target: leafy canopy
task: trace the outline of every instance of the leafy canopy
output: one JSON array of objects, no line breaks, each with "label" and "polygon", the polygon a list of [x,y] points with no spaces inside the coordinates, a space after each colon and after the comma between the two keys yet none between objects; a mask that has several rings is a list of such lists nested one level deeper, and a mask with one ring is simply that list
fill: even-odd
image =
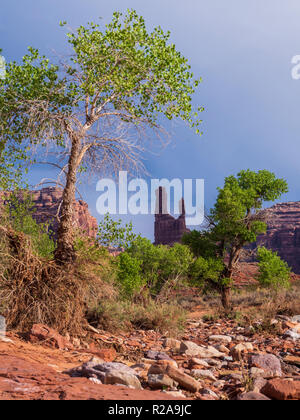
[{"label": "leafy canopy", "polygon": [[[36,49],[29,47],[20,64],[14,61],[7,63],[5,78],[0,78],[0,151],[17,152],[21,160],[26,158],[26,148],[38,143],[45,145],[52,141],[56,145],[65,147],[70,136],[76,131],[85,141],[82,157],[92,147],[104,145],[104,133],[94,132],[88,137],[87,133],[99,119],[118,119],[133,126],[145,124],[153,128],[159,126],[159,115],[168,119],[179,118],[185,121],[199,133],[201,106],[195,111],[192,106],[192,95],[202,79],[194,79],[187,60],[176,49],[174,44],[170,43],[170,32],[165,33],[159,26],[151,32],[147,31],[144,19],[131,9],[124,15],[118,12],[114,13],[112,21],[104,27],[94,23],[79,27],[74,33],[67,33],[68,41],[72,49],[72,55],[62,63],[52,63]],[[29,146],[24,146],[25,141],[29,141]]]},{"label": "leafy canopy", "polygon": [[211,232],[216,239],[221,241],[225,251],[233,246],[241,247],[248,243],[256,241],[257,235],[266,232],[266,226],[263,215],[261,211],[264,203],[278,199],[284,193],[288,191],[287,182],[283,179],[276,178],[275,174],[265,170],[261,170],[257,172],[247,170],[243,170],[236,176],[230,176],[225,179],[224,187],[218,189],[219,192],[215,206],[211,211],[210,218],[213,227]]},{"label": "leafy canopy", "polygon": [[170,32],[164,32],[161,27],[155,28],[151,33],[147,31],[144,19],[133,10],[128,10],[125,16],[119,12],[114,12],[112,21],[102,31],[99,24],[91,23],[86,27],[82,26],[74,33],[68,33],[69,42],[73,49],[75,54],[68,69],[68,75],[76,74],[78,67],[81,72],[81,79],[76,91],[77,98],[89,96],[98,108],[109,101],[112,110],[124,110],[124,119],[128,121],[142,118],[152,125],[156,125],[158,115],[162,114],[170,120],[178,116],[187,122],[199,132],[198,127],[201,122],[197,114],[204,109],[199,107],[197,112],[192,110],[191,97],[202,79],[194,79],[187,60],[176,49],[174,44],[170,43]]}]

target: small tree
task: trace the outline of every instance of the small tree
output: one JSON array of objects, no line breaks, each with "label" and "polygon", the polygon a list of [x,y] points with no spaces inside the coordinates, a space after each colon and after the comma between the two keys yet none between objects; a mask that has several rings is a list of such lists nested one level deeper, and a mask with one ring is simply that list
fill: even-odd
[{"label": "small tree", "polygon": [[265,216],[262,207],[265,202],[277,200],[283,193],[288,191],[287,184],[284,179],[277,179],[273,173],[263,170],[256,172],[248,170],[239,172],[237,177],[233,176],[226,177],[223,189],[219,187],[217,200],[208,217],[209,227],[206,231],[187,234],[183,239],[183,243],[188,244],[197,256],[207,258],[214,258],[216,262],[216,273],[219,269],[218,261],[222,260],[223,268],[219,273],[217,282],[212,275],[212,284],[221,292],[223,308],[227,311],[231,311],[231,290],[233,282],[233,275],[236,269],[243,250],[246,245],[256,241],[258,235],[266,232]]},{"label": "small tree", "polygon": [[51,163],[57,165],[58,159],[62,159],[61,172],[66,177],[62,201],[60,222],[55,253],[56,261],[64,263],[73,261],[75,256],[72,225],[73,203],[75,196],[77,176],[82,167],[88,168],[90,173],[94,171],[113,171],[138,169],[141,165],[140,154],[144,147],[141,141],[149,130],[159,130],[162,117],[171,120],[178,118],[186,122],[199,133],[201,107],[194,111],[192,105],[192,96],[200,81],[194,78],[187,61],[176,49],[174,44],[169,43],[170,33],[166,33],[159,27],[148,33],[143,19],[133,10],[124,15],[115,12],[111,23],[104,28],[91,22],[87,27],[81,26],[75,33],[67,33],[73,53],[63,64],[53,65],[35,49],[29,47],[29,54],[24,56],[22,65],[12,62],[7,64],[5,80],[0,79],[0,141],[7,145],[23,144],[26,138],[31,149],[36,145],[55,146],[55,155]]},{"label": "small tree", "polygon": [[277,253],[267,249],[264,247],[258,247],[257,253],[259,264],[259,271],[258,280],[262,286],[272,288],[276,291],[283,289],[287,289],[291,286],[290,280],[291,270],[287,263],[280,258]]}]

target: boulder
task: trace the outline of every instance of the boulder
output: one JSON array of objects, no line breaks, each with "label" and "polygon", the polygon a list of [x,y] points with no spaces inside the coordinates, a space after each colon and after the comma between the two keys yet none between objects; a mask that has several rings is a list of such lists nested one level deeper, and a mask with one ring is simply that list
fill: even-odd
[{"label": "boulder", "polygon": [[300,325],[300,315],[295,315],[297,316],[293,316],[291,320],[292,322],[299,323]]},{"label": "boulder", "polygon": [[257,393],[261,393],[262,388],[266,385],[267,381],[266,379],[259,377],[261,378],[258,378],[254,379],[253,384],[253,392]]},{"label": "boulder", "polygon": [[292,339],[294,341],[300,340],[300,333],[299,333],[295,330],[293,329],[291,329],[285,332],[283,337],[288,339]]},{"label": "boulder", "polygon": [[178,352],[180,349],[181,342],[178,340],[170,338],[166,338],[163,343],[163,346],[166,348],[168,348],[173,351]]},{"label": "boulder", "polygon": [[160,360],[153,364],[151,365],[148,371],[148,374],[163,374],[165,373],[168,366],[171,366],[175,368],[178,368],[178,366],[176,362],[172,360],[171,361],[167,360]]},{"label": "boulder", "polygon": [[115,385],[115,384],[128,386],[128,387],[136,389],[142,389],[141,383],[135,375],[136,374],[129,373],[125,371],[115,370],[114,371],[113,369],[106,372],[103,383],[107,385]]},{"label": "boulder", "polygon": [[142,389],[140,382],[137,377],[138,376],[137,372],[133,369],[122,363],[104,362],[100,359],[94,357],[93,359],[79,367],[66,372],[73,377],[85,377],[89,379],[92,378],[100,380],[103,384],[112,385],[118,384],[119,385],[124,385],[133,388],[138,389]]},{"label": "boulder", "polygon": [[224,355],[226,354],[220,352],[216,349],[214,347],[210,346],[207,348],[199,346],[196,343],[188,341],[182,341],[181,344],[180,349],[180,353],[193,357],[206,358],[211,358],[215,357],[218,358],[226,356]]},{"label": "boulder", "polygon": [[288,364],[294,365],[300,367],[300,357],[294,356],[287,356],[284,358],[284,362]]},{"label": "boulder", "polygon": [[173,380],[173,379],[166,375],[160,374],[159,375],[155,374],[152,374],[148,375],[148,385],[153,389],[164,389],[165,387],[169,388],[173,388],[177,387],[178,383]]},{"label": "boulder", "polygon": [[201,387],[200,383],[190,376],[182,372],[181,370],[168,366],[166,372],[168,376],[174,380],[183,388],[189,391],[194,392],[198,392]]},{"label": "boulder", "polygon": [[259,354],[257,355],[251,356],[250,361],[250,363],[251,367],[255,367],[261,369],[266,372],[265,373],[265,377],[280,377],[282,376],[282,372],[280,360],[275,356],[271,354]]},{"label": "boulder", "polygon": [[277,378],[278,379],[273,379],[267,382],[265,386],[262,388],[261,392],[268,397],[275,400],[300,400],[300,381],[293,381],[281,379]]},{"label": "boulder", "polygon": [[245,354],[249,352],[253,351],[253,347],[251,343],[240,343],[231,349],[230,354],[233,358],[235,361],[239,361],[242,357]]},{"label": "boulder", "polygon": [[209,337],[209,341],[215,342],[219,343],[228,344],[232,342],[232,338],[230,336],[222,335],[213,335]]}]

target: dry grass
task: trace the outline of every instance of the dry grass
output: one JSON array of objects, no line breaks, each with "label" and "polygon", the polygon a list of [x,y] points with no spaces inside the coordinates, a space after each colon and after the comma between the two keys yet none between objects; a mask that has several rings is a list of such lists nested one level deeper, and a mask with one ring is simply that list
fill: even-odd
[{"label": "dry grass", "polygon": [[168,334],[174,336],[178,336],[184,329],[186,318],[186,314],[184,310],[176,305],[164,303],[159,304],[152,301],[145,305],[133,303],[126,301],[105,301],[99,303],[97,307],[90,310],[87,316],[90,324],[98,328],[113,332],[118,331],[129,331],[133,329],[154,330],[164,334]]},{"label": "dry grass", "polygon": [[[257,331],[277,334],[279,326],[273,322],[277,315],[282,315],[291,316],[300,314],[300,281],[294,283],[290,290],[275,292],[271,290],[263,289],[253,286],[238,290],[233,293],[232,300],[234,310],[229,316],[243,326],[252,326]],[[207,295],[202,298],[203,309],[206,311],[205,319],[211,321],[220,319],[225,316],[222,308],[220,304],[220,298],[216,295]]]}]

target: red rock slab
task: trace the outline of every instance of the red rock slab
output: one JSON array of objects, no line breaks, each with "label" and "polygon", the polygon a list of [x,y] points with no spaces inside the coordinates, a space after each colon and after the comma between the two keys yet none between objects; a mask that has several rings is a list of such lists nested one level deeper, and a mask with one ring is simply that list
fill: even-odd
[{"label": "red rock slab", "polygon": [[69,376],[55,372],[51,367],[41,364],[33,362],[29,362],[25,359],[5,354],[0,354],[0,400],[174,400],[175,398],[162,392],[143,391],[133,390],[118,386],[97,385],[84,378],[70,378]]},{"label": "red rock slab", "polygon": [[268,397],[272,399],[279,400],[300,400],[300,381],[292,381],[280,379],[273,379],[266,384],[262,389],[261,392]]}]

